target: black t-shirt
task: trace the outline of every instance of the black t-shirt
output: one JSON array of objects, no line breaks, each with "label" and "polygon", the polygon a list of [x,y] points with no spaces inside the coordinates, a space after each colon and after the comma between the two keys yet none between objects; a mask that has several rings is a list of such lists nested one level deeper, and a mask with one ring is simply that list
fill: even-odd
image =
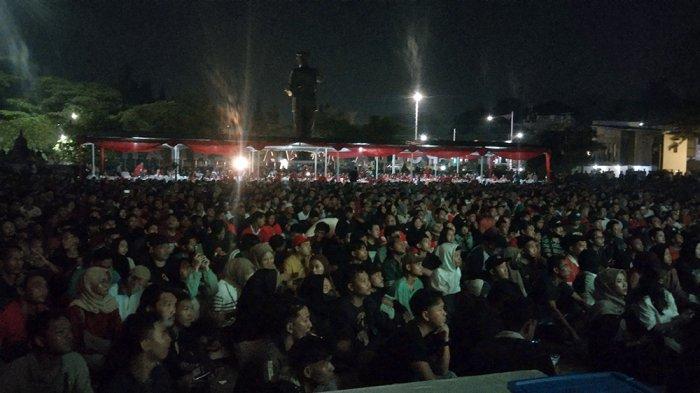
[{"label": "black t-shirt", "polygon": [[441,348],[440,339],[431,335],[423,337],[415,320],[395,332],[383,346],[377,355],[376,362],[376,377],[377,382],[384,384],[413,382],[417,379],[417,374],[411,369],[411,364],[422,361],[430,363],[432,356]]},{"label": "black t-shirt", "polygon": [[352,341],[355,347],[362,347],[366,346],[357,338],[363,333],[366,334],[371,342],[376,335],[376,330],[374,327],[374,308],[369,300],[365,299],[362,306],[356,307],[352,302],[350,297],[346,296],[339,300],[335,323],[336,327],[336,335],[337,339],[346,339]]},{"label": "black t-shirt", "polygon": [[555,372],[549,356],[546,352],[540,345],[527,340],[517,338],[501,337],[486,340],[478,344],[472,353],[468,362],[469,366],[468,374],[477,375],[504,372],[535,369],[547,374],[551,375]]},{"label": "black t-shirt", "polygon": [[142,383],[135,378],[132,373],[125,371],[120,372],[114,375],[110,381],[103,387],[103,392],[110,393],[161,393],[172,392],[174,389],[171,377],[163,366],[159,365],[152,370],[148,380]]},{"label": "black t-shirt", "polygon": [[437,269],[441,264],[439,257],[433,253],[427,253],[422,263],[424,267],[428,269],[433,270]]}]

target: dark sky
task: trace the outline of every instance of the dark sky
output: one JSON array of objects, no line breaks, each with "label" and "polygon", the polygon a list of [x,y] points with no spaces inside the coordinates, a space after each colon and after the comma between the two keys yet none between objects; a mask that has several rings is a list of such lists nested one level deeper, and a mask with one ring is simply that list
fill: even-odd
[{"label": "dark sky", "polygon": [[361,116],[412,111],[409,95],[418,84],[428,97],[420,111],[449,118],[469,106],[482,102],[489,108],[501,97],[513,96],[531,104],[553,99],[575,106],[637,96],[650,80],[663,78],[680,95],[699,95],[700,85],[700,2],[694,1],[441,1],[343,1],[329,0],[310,2],[272,1],[74,1],[0,0],[9,5],[10,15],[29,50],[29,59],[39,72],[57,74],[76,79],[116,83],[126,64],[131,65],[139,79],[152,81],[155,90],[163,86],[170,97],[190,94],[213,98],[225,93],[242,100],[248,90],[250,104],[259,100],[266,106],[276,104],[286,112],[288,101],[282,92],[297,49],[304,48],[312,51],[312,64],[320,68],[327,81],[320,87],[320,101],[357,113]]}]

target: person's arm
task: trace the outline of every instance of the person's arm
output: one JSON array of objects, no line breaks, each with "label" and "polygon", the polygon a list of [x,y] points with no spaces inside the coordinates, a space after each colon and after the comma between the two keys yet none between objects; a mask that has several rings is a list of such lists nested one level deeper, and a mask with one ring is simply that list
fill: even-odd
[{"label": "person's arm", "polygon": [[201,271],[193,271],[186,277],[185,284],[189,293],[192,298],[196,297],[198,293],[198,289],[201,281],[202,275]]},{"label": "person's arm", "polygon": [[451,357],[449,343],[449,328],[446,324],[442,329],[444,333],[444,339],[442,348],[439,350],[441,351],[440,358],[438,362],[438,370],[440,375],[445,375],[449,371],[450,359]]},{"label": "person's arm", "polygon": [[568,322],[564,316],[558,308],[555,300],[549,300],[548,305],[555,319],[559,321],[564,327],[572,336],[575,341],[580,341],[580,338],[576,332],[573,328]]},{"label": "person's arm", "polygon": [[216,276],[208,266],[202,271],[203,275],[205,284],[207,288],[208,294],[215,294],[218,290],[218,280]]},{"label": "person's arm", "polygon": [[428,362],[424,361],[416,361],[418,362],[413,362],[409,365],[413,371],[419,375],[421,380],[433,380],[437,379],[437,377],[432,370]]}]

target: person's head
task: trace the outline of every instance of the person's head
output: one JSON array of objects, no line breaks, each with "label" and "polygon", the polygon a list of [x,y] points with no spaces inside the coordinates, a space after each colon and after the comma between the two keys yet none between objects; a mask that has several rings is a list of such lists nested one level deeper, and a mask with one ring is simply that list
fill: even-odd
[{"label": "person's head", "polygon": [[178,291],[158,285],[154,284],[147,287],[142,294],[139,306],[138,313],[151,313],[157,316],[162,321],[165,326],[171,326],[173,323],[176,310],[177,299],[175,293]]},{"label": "person's head", "polygon": [[605,238],[604,233],[602,230],[598,229],[594,229],[590,231],[589,236],[589,241],[592,246],[599,249],[604,247],[605,245]]},{"label": "person's head", "polygon": [[356,240],[351,242],[349,246],[351,256],[354,260],[362,262],[366,261],[368,257],[368,251],[365,243],[361,240]]},{"label": "person's head", "polygon": [[418,277],[422,276],[423,272],[423,266],[422,266],[424,258],[416,254],[412,253],[407,253],[403,259],[403,267],[404,275],[412,277]]},{"label": "person's head", "polygon": [[445,305],[440,293],[436,291],[424,288],[418,290],[413,296],[410,301],[410,308],[412,313],[419,323],[429,325],[432,330],[436,330],[444,326],[447,320],[447,314],[444,307]]},{"label": "person's head", "polygon": [[94,250],[91,256],[91,266],[102,267],[106,269],[111,269],[113,265],[113,256],[111,252],[105,247],[101,247],[95,250]]},{"label": "person's head", "polygon": [[5,274],[14,275],[20,274],[22,271],[24,263],[23,258],[23,254],[21,248],[12,244],[11,246],[5,246],[2,250],[1,255],[2,270]]},{"label": "person's head", "polygon": [[317,241],[318,240],[322,239],[329,235],[331,230],[329,224],[325,222],[321,221],[315,225],[314,232],[314,237]]},{"label": "person's head", "polygon": [[496,280],[508,280],[510,276],[510,269],[508,264],[509,260],[508,258],[503,258],[495,255],[488,258],[486,262],[486,266],[488,270],[492,277]]},{"label": "person's head", "polygon": [[53,310],[41,312],[29,320],[27,324],[27,330],[29,342],[35,351],[46,353],[55,356],[60,356],[73,351],[74,338],[70,321],[63,313]]},{"label": "person's head", "polygon": [[274,250],[270,247],[268,243],[259,243],[252,247],[250,251],[250,255],[254,264],[259,268],[266,269],[274,269],[275,265]]},{"label": "person's head", "polygon": [[381,236],[381,228],[379,224],[377,223],[372,223],[368,225],[367,232],[367,236],[370,238],[375,239],[375,240],[380,238]]},{"label": "person's head", "polygon": [[669,247],[663,243],[658,243],[652,247],[651,246],[650,252],[654,253],[658,259],[660,261],[667,266],[671,266],[673,262],[671,253]]},{"label": "person's head", "polygon": [[303,385],[310,385],[312,389],[315,387],[327,384],[335,378],[334,367],[331,361],[331,352],[326,342],[320,337],[308,335],[300,339],[295,343],[290,352],[289,358],[298,379]]},{"label": "person's head", "polygon": [[365,268],[359,265],[351,265],[346,268],[344,284],[345,288],[351,295],[363,297],[371,295],[372,286],[367,272]]},{"label": "person's head", "polygon": [[269,226],[273,226],[276,222],[276,215],[275,213],[270,211],[265,214],[265,224]]},{"label": "person's head", "polygon": [[549,257],[547,261],[547,267],[548,273],[552,276],[557,278],[561,280],[566,280],[570,273],[569,267],[566,263],[566,258],[561,255],[554,255]]},{"label": "person's head", "polygon": [[3,237],[8,238],[14,237],[16,228],[13,222],[9,220],[4,220],[0,229]]},{"label": "person's head", "polygon": [[534,306],[530,300],[525,298],[513,298],[505,300],[503,308],[503,312],[501,312],[501,319],[506,330],[518,332],[527,340],[531,340],[534,338],[537,321],[535,315]]},{"label": "person's head", "polygon": [[299,234],[294,237],[292,241],[292,245],[296,253],[301,256],[305,258],[311,256],[312,251],[311,242],[307,237],[302,234]]},{"label": "person's head", "polygon": [[262,227],[265,223],[265,214],[259,211],[257,211],[251,215],[250,220],[251,226],[258,228]]},{"label": "person's head", "polygon": [[78,292],[80,296],[92,299],[104,299],[108,294],[109,288],[111,284],[111,276],[109,270],[101,267],[91,267],[85,270],[78,287]]},{"label": "person's head", "polygon": [[461,248],[457,244],[453,243],[444,243],[437,247],[437,251],[436,253],[441,262],[441,266],[447,269],[452,270],[460,268],[462,264]]},{"label": "person's head", "polygon": [[241,289],[245,286],[245,284],[255,271],[255,267],[251,261],[245,258],[238,257],[228,261],[224,266],[223,275],[225,280]]},{"label": "person's head", "polygon": [[399,237],[394,237],[389,240],[389,249],[394,256],[399,258],[403,256],[406,252],[407,247],[406,242]]},{"label": "person's head", "polygon": [[541,254],[539,242],[532,238],[528,238],[524,243],[523,248],[524,254],[530,258],[534,259],[538,259]]},{"label": "person's head", "polygon": [[662,229],[658,228],[654,228],[649,231],[649,237],[653,245],[654,244],[665,244],[666,242],[666,238],[665,233]]},{"label": "person's head", "polygon": [[175,323],[179,326],[187,328],[191,326],[196,319],[197,315],[193,301],[188,292],[183,290],[181,290],[176,293],[176,297],[177,301],[175,309]]},{"label": "person's head", "polygon": [[282,296],[275,300],[275,315],[276,333],[284,337],[290,338],[295,342],[303,337],[307,336],[311,331],[313,325],[310,318],[310,312],[307,306],[300,299],[289,296]]},{"label": "person's head", "polygon": [[645,251],[645,246],[643,240],[639,237],[635,237],[630,240],[630,246],[632,250],[636,253],[641,253]]},{"label": "person's head", "polygon": [[126,256],[129,250],[128,241],[122,237],[118,237],[114,242],[114,250],[117,255],[122,256]]},{"label": "person's head", "polygon": [[416,248],[421,251],[426,252],[431,252],[433,251],[432,240],[431,234],[427,232],[423,232],[419,237],[419,239],[417,243],[416,244]]},{"label": "person's head", "polygon": [[145,266],[141,265],[137,265],[130,271],[127,280],[127,286],[131,294],[139,292],[145,289],[148,285],[150,281],[151,275],[150,271]]},{"label": "person's head", "polygon": [[33,271],[29,271],[18,288],[19,295],[27,302],[34,305],[43,304],[46,302],[48,295],[48,283],[44,272],[38,270]]},{"label": "person's head", "polygon": [[549,229],[552,236],[561,237],[565,236],[565,229],[563,224],[562,221],[557,218],[550,220],[549,225]]},{"label": "person's head", "polygon": [[368,267],[367,272],[370,282],[372,286],[373,290],[384,288],[384,280],[381,268],[378,266],[371,265],[373,266]]},{"label": "person's head", "polygon": [[594,296],[598,301],[609,294],[609,295],[624,299],[628,293],[628,286],[627,275],[625,271],[621,269],[607,268],[598,273],[595,280],[595,287]]},{"label": "person's head", "polygon": [[326,257],[320,254],[312,256],[309,262],[308,274],[318,275],[322,275],[326,274],[329,270],[329,263]]},{"label": "person's head", "polygon": [[122,367],[128,367],[131,362],[138,356],[144,356],[149,360],[155,362],[163,361],[167,357],[171,342],[171,338],[168,332],[167,327],[156,315],[148,313],[137,313],[131,315],[125,320],[120,337],[120,346],[122,350],[126,352],[125,364],[121,364]]},{"label": "person's head", "polygon": [[152,235],[147,237],[147,241],[149,252],[154,261],[166,261],[170,255],[172,251],[172,247],[164,236],[158,235]]},{"label": "person's head", "polygon": [[587,249],[587,244],[583,237],[579,235],[571,235],[566,238],[565,243],[566,243],[569,254],[575,257],[579,257],[582,251]]}]

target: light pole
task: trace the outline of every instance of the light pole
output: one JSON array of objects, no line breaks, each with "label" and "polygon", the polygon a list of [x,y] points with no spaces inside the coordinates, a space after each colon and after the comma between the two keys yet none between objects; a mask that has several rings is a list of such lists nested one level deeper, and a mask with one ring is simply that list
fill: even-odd
[{"label": "light pole", "polygon": [[514,137],[513,133],[514,129],[514,111],[511,111],[510,114],[498,115],[497,116],[489,115],[485,119],[490,122],[499,117],[506,118],[510,120],[510,140],[512,143]]},{"label": "light pole", "polygon": [[418,140],[418,126],[419,104],[422,99],[423,99],[423,95],[418,91],[416,91],[412,97],[415,102],[415,119],[414,136],[414,140]]},{"label": "light pole", "polygon": [[[490,122],[494,120],[495,118],[499,117],[506,118],[510,120],[510,138],[507,142],[512,144],[514,137],[513,133],[514,129],[514,111],[511,111],[510,114],[498,115],[497,116],[489,115],[487,116],[486,120]],[[510,163],[509,167],[512,171],[512,160],[510,160]]]}]

